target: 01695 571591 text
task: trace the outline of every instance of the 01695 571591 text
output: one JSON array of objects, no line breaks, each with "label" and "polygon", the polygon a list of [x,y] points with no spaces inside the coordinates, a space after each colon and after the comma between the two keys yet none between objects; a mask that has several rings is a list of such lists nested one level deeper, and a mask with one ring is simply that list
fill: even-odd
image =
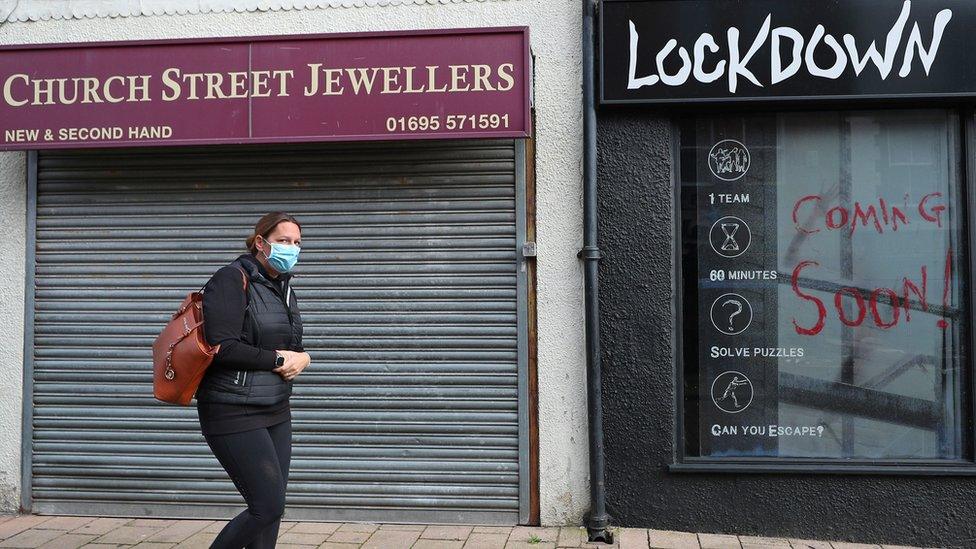
[{"label": "01695 571591 text", "polygon": [[442,130],[451,131],[479,130],[509,128],[509,114],[490,113],[492,114],[453,114],[442,116],[438,115],[399,117],[387,117],[386,128],[388,132],[424,132],[429,131],[434,132]]}]

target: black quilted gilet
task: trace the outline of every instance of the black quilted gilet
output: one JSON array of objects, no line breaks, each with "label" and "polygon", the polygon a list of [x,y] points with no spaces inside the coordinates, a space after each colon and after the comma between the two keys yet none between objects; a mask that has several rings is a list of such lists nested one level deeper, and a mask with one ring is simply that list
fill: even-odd
[{"label": "black quilted gilet", "polygon": [[[244,270],[249,279],[243,337],[246,343],[267,350],[300,350],[302,323],[294,296],[290,295],[287,309],[284,301],[290,281],[286,282],[281,292],[273,283],[266,279],[254,263],[238,259],[231,264]],[[195,395],[198,402],[216,402],[229,404],[272,405],[290,398],[293,382],[284,380],[280,375],[269,370],[236,370],[224,368],[209,367]]]}]

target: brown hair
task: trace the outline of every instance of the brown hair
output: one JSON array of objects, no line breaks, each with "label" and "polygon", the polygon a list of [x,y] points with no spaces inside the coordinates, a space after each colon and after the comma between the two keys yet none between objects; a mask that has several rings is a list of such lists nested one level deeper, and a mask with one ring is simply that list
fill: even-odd
[{"label": "brown hair", "polygon": [[283,222],[290,222],[296,224],[301,230],[301,226],[294,217],[284,212],[277,211],[268,213],[259,219],[254,228],[253,234],[246,239],[246,247],[252,254],[257,252],[254,242],[257,236],[261,236],[265,238],[272,233],[277,225]]}]

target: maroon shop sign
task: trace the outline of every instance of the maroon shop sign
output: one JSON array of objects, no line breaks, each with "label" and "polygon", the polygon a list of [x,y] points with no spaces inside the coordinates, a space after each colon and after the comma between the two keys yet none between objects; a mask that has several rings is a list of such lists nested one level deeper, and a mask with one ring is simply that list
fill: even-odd
[{"label": "maroon shop sign", "polygon": [[526,137],[530,132],[528,28],[501,28],[369,33],[35,45],[0,47],[0,150],[156,145],[490,137]]}]

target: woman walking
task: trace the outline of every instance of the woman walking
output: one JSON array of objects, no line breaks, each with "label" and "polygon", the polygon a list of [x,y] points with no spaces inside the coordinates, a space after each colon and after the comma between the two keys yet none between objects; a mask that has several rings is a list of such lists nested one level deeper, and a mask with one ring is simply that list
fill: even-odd
[{"label": "woman walking", "polygon": [[198,415],[202,433],[215,456],[246,501],[247,508],[227,523],[211,545],[211,549],[274,549],[284,508],[291,451],[291,414],[289,401],[294,378],[308,366],[310,358],[302,347],[302,323],[295,295],[291,288],[292,269],[297,262],[301,243],[300,224],[291,216],[282,212],[272,212],[262,217],[246,241],[247,252],[217,271],[204,288],[203,308],[205,336],[210,344],[220,346],[196,393]]}]

